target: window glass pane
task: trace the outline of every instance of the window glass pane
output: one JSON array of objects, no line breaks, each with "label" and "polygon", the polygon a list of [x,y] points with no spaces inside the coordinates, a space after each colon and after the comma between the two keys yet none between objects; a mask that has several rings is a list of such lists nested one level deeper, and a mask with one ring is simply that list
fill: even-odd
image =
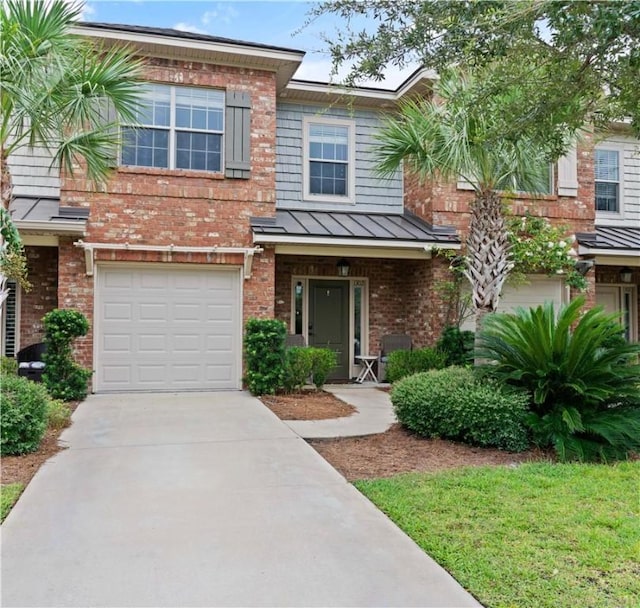
[{"label": "window glass pane", "polygon": [[303,334],[303,307],[304,289],[302,281],[298,281],[294,288],[295,307],[294,314],[294,318],[295,334]]},{"label": "window glass pane", "polygon": [[123,128],[123,145],[121,157],[121,161],[124,165],[156,167],[168,168],[168,131],[159,129],[147,129]]},{"label": "window glass pane", "polygon": [[184,132],[178,131],[176,134],[176,168],[182,168],[198,170],[220,171],[221,163],[221,135],[200,133]]},{"label": "window glass pane", "polygon": [[224,92],[215,90],[181,87],[176,89],[176,127],[181,128],[222,131],[223,126]]},{"label": "window glass pane", "polygon": [[619,181],[619,156],[617,151],[613,150],[595,150],[595,180],[614,181]]},{"label": "window glass pane", "polygon": [[136,117],[137,122],[142,125],[157,126],[169,126],[170,90],[170,86],[160,85],[146,85],[141,93],[141,103],[138,109]]},{"label": "window glass pane", "polygon": [[311,175],[310,184],[310,193],[315,194],[320,194],[345,196],[347,191],[347,165],[340,163],[333,163],[312,161],[310,164],[310,171]]},{"label": "window glass pane", "polygon": [[595,186],[596,200],[596,211],[614,212],[618,212],[618,200],[619,184],[611,182],[596,182]]},{"label": "window glass pane", "polygon": [[354,288],[354,356],[358,356],[362,354],[362,297],[363,287],[359,285],[355,285]]}]

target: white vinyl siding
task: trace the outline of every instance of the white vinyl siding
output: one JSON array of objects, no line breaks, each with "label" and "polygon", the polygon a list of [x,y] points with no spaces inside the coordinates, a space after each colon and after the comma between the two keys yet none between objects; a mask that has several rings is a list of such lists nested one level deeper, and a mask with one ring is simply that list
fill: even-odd
[{"label": "white vinyl siding", "polygon": [[[382,122],[380,113],[372,109],[329,107],[279,102],[277,107],[276,168],[276,207],[282,209],[299,209],[328,211],[333,210],[369,213],[403,213],[403,187],[402,170],[388,179],[380,179],[375,172],[375,163],[371,151]],[[349,207],[342,196],[330,201],[325,197],[305,197],[304,190],[303,168],[305,155],[303,137],[305,120],[317,123],[319,119],[330,124],[353,124],[355,141],[352,147],[355,156],[352,180],[349,185],[352,189],[353,201]]]},{"label": "white vinyl siding", "polygon": [[240,389],[241,368],[241,289],[239,269],[188,267],[159,267],[155,265],[121,265],[98,265],[96,305],[96,391],[154,391]]},{"label": "white vinyl siding", "polygon": [[[596,207],[596,224],[601,225],[617,226],[640,227],[640,141],[620,134],[609,134],[605,140],[598,143],[594,159],[596,166],[596,199],[594,203]],[[601,195],[605,193],[606,188],[608,199],[612,198],[616,182],[618,191],[618,211],[602,210],[598,208],[598,183],[601,183]],[[604,167],[599,170],[597,164],[600,151],[607,152],[606,156],[611,158],[610,153],[617,153],[619,172],[616,180],[611,170],[604,172]],[[604,206],[605,202],[603,198],[600,206]]]}]

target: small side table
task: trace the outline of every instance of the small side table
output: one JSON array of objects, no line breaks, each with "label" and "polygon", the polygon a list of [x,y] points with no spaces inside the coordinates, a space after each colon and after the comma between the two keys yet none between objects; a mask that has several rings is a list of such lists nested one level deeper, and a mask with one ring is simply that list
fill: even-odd
[{"label": "small side table", "polygon": [[362,384],[369,376],[373,382],[378,383],[377,377],[373,370],[373,364],[377,361],[378,357],[376,356],[356,356],[355,359],[360,360],[363,365],[362,369],[354,382]]}]

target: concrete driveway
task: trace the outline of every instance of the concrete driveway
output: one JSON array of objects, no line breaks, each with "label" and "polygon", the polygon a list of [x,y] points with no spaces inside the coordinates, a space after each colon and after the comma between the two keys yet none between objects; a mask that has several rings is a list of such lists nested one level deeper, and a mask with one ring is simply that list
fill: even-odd
[{"label": "concrete driveway", "polygon": [[446,606],[457,607],[478,605],[460,586],[261,403],[242,392],[91,396],[75,413],[73,426],[61,437],[71,448],[58,454],[39,471],[2,527],[2,606]]}]

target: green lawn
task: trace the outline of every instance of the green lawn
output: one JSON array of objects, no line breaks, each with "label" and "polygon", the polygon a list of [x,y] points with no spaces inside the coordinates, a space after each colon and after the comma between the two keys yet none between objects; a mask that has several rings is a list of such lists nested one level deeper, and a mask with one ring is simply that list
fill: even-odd
[{"label": "green lawn", "polygon": [[512,468],[498,467],[469,468],[436,474],[411,474],[388,479],[356,482],[356,486],[390,517],[486,607],[539,608],[598,608],[602,607],[633,608],[640,606],[640,462],[612,466],[596,465],[527,464]]},{"label": "green lawn", "polygon": [[0,486],[0,522],[4,520],[24,489],[24,485],[19,483],[9,484]]}]

